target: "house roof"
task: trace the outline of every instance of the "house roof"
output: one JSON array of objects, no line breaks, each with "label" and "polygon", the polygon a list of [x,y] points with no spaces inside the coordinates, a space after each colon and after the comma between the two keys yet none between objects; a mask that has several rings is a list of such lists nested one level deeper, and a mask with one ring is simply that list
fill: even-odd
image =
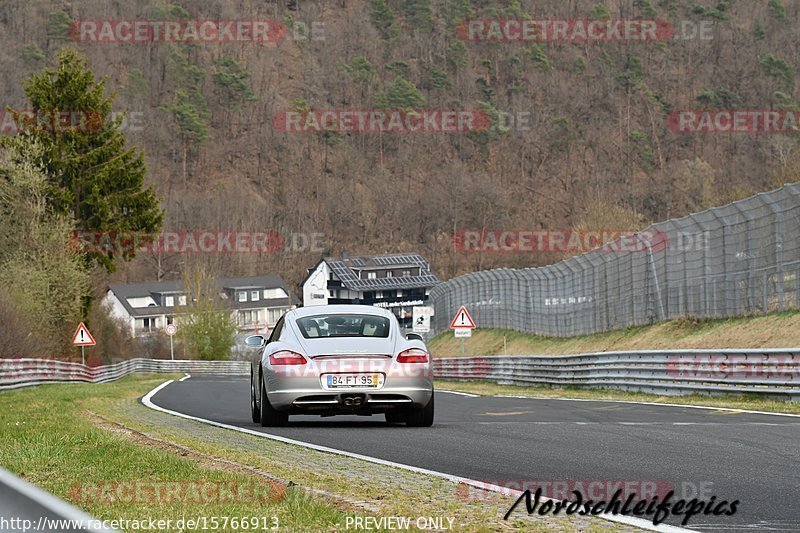
[{"label": "house roof", "polygon": [[[150,282],[127,284],[114,284],[109,286],[109,290],[114,293],[117,298],[131,316],[142,317],[173,314],[180,310],[181,306],[163,306],[159,305],[137,308],[132,307],[128,301],[129,298],[139,298],[162,294],[179,294],[185,292],[183,281],[166,281],[164,282]],[[226,301],[232,309],[250,309],[285,306],[300,303],[279,275],[265,275],[261,276],[222,278],[217,279],[218,287],[221,293],[223,289],[240,290],[269,289],[282,288],[289,298],[274,298],[266,299],[262,298],[255,302],[250,301],[240,302],[235,298],[229,297]]]},{"label": "house roof", "polygon": [[[358,291],[363,291],[418,288],[436,286],[440,281],[431,270],[430,266],[421,255],[413,253],[409,254],[388,254],[368,256],[328,258],[323,259],[346,288]],[[361,279],[358,273],[362,270],[401,269],[405,267],[420,268],[420,274],[415,276],[368,279]]]}]

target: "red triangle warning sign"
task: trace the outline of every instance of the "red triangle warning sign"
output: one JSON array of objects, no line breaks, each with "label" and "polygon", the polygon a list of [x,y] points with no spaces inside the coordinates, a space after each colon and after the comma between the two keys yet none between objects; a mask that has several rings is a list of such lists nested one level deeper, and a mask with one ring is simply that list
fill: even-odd
[{"label": "red triangle warning sign", "polygon": [[96,342],[83,322],[81,322],[78,327],[73,337],[72,344],[76,346],[92,346],[96,345]]},{"label": "red triangle warning sign", "polygon": [[465,307],[461,306],[455,315],[450,325],[450,328],[464,328],[475,329],[476,327],[475,323]]}]

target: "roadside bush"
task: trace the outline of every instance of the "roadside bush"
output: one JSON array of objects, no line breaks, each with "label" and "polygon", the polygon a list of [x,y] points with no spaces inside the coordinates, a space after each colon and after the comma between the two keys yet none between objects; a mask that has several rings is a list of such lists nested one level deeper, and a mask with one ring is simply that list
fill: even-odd
[{"label": "roadside bush", "polygon": [[190,356],[203,360],[225,360],[230,359],[231,349],[234,343],[234,336],[237,330],[232,320],[230,310],[219,301],[215,278],[212,274],[201,268],[188,270],[184,277],[184,285],[187,289],[191,303],[186,316],[181,318],[179,334],[185,343]]},{"label": "roadside bush", "polygon": [[35,357],[44,346],[40,346],[42,339],[37,339],[33,334],[29,325],[30,323],[14,303],[5,290],[0,289],[0,345],[0,358]]},{"label": "roadside bush", "polygon": [[91,360],[93,364],[108,364],[116,360],[142,357],[142,349],[123,322],[111,316],[108,304],[99,303],[91,307],[87,320],[87,325],[96,341],[96,346],[87,348],[87,360]]}]

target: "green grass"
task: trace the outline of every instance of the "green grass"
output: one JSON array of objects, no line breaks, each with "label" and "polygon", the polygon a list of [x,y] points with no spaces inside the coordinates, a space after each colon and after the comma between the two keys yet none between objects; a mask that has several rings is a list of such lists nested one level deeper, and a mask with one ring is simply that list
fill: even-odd
[{"label": "green grass", "polygon": [[754,394],[723,396],[690,395],[676,396],[669,396],[604,389],[593,389],[574,387],[555,388],[527,386],[501,385],[485,381],[461,382],[441,380],[436,380],[435,385],[438,389],[464,392],[487,396],[502,395],[524,396],[539,398],[569,398],[599,400],[630,401],[716,407],[781,413],[800,414],[800,402],[790,402],[766,399]]},{"label": "green grass", "polygon": [[[629,328],[583,336],[567,337],[552,337],[532,335],[509,330],[486,328],[478,328],[465,343],[465,355],[501,355],[505,352],[510,355],[563,354],[623,350],[664,349],[764,348],[785,348],[800,347],[800,311],[794,310],[753,317],[742,317],[718,320],[686,318],[663,322],[652,326]],[[450,331],[438,335],[427,344],[436,357],[460,357],[460,339],[455,339]]]},{"label": "green grass", "polygon": [[[344,512],[331,504],[310,498],[303,492],[251,475],[210,468],[159,447],[135,444],[125,435],[97,427],[86,411],[99,405],[134,398],[165,380],[164,375],[122,379],[111,384],[82,384],[43,386],[17,391],[0,393],[0,464],[30,482],[74,503],[96,517],[107,519],[177,519],[181,517],[267,517],[270,525],[274,515],[282,530],[326,530],[344,522]],[[153,492],[142,492],[138,499],[130,492],[113,490],[123,483],[138,483],[140,487],[157,487],[165,491],[167,481],[180,483],[182,497],[156,498]],[[222,487],[227,487],[242,491],[241,496],[217,498],[215,491]],[[217,531],[236,531],[244,528],[235,528],[230,525]],[[203,486],[212,490],[205,497],[199,492]]]}]

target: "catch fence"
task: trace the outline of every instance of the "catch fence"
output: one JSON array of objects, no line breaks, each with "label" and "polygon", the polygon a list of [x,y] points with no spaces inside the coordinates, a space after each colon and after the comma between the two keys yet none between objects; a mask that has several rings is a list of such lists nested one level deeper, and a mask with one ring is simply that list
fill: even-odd
[{"label": "catch fence", "polygon": [[435,309],[432,326],[437,333],[448,330],[449,322],[459,306],[465,305],[480,328],[504,328],[546,336],[574,336],[649,324],[679,317],[722,318],[800,308],[800,184],[792,184],[726,205],[653,225],[627,239],[635,239],[636,247],[619,241],[546,267],[521,269],[498,269],[467,274],[440,284],[431,290],[430,298]]}]

